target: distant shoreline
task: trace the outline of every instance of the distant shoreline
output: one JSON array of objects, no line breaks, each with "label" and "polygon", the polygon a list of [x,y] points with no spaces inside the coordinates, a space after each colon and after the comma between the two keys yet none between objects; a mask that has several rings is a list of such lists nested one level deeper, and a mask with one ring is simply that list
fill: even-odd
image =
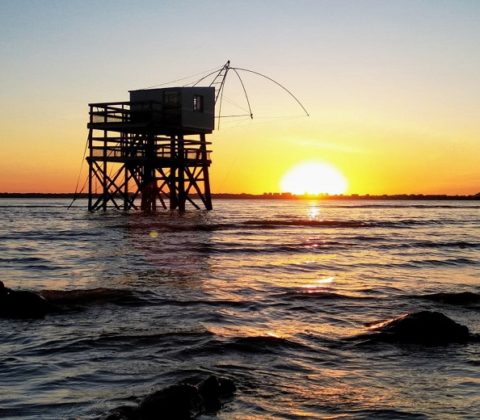
[{"label": "distant shoreline", "polygon": [[[228,193],[217,193],[212,195],[212,199],[249,199],[253,200],[260,199],[267,199],[276,200],[280,199],[299,200],[310,200],[314,199],[331,200],[480,200],[480,193],[473,195],[457,195],[437,194],[433,195],[413,194],[374,195],[367,194],[363,195],[358,194],[346,195],[293,195],[289,193],[278,193],[250,194],[242,193],[238,194]],[[87,194],[61,193],[0,193],[0,199],[13,198],[22,198],[43,199],[47,198],[55,199],[59,198],[72,199],[74,198],[81,199],[89,198]]]}]

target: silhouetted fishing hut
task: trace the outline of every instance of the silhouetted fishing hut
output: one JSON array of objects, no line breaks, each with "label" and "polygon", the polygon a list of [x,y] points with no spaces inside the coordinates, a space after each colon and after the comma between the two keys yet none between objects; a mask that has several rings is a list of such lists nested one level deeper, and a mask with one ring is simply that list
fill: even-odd
[{"label": "silhouetted fishing hut", "polygon": [[[89,103],[88,143],[89,153],[87,157],[89,168],[88,182],[89,192],[88,207],[90,211],[112,207],[127,210],[137,207],[134,201],[141,196],[141,209],[145,211],[156,211],[157,201],[165,208],[185,210],[187,200],[196,208],[201,208],[197,202],[201,201],[206,209],[212,208],[209,180],[210,152],[207,147],[210,143],[206,141],[206,135],[214,130],[215,98],[215,87],[187,87],[135,90],[130,92],[130,102]],[[94,191],[99,184],[100,191]]]},{"label": "silhouetted fishing hut", "polygon": [[[215,104],[219,102],[217,118],[220,122],[224,86],[228,72],[232,70],[237,76],[245,96],[248,114],[227,116],[254,118],[245,86],[239,72],[246,72],[262,77],[276,84],[290,95],[300,106],[308,117],[308,112],[296,97],[284,86],[267,76],[251,70],[230,66],[230,60],[225,65],[206,75],[189,87],[173,87],[157,89],[130,90],[130,101],[89,104],[90,112],[87,162],[89,166],[88,183],[88,209],[93,211],[110,207],[127,210],[137,208],[136,199],[141,197],[141,209],[145,211],[156,211],[157,201],[165,208],[185,210],[187,201],[199,210],[199,199],[207,210],[212,209],[209,178],[210,152],[207,148],[211,143],[206,141],[206,135],[214,131],[215,117]],[[212,79],[208,87],[197,86],[210,78]]]}]

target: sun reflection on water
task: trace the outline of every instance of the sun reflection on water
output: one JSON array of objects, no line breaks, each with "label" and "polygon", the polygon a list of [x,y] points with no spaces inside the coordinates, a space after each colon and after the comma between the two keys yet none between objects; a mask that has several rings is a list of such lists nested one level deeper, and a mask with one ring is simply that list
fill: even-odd
[{"label": "sun reflection on water", "polygon": [[311,202],[309,206],[307,209],[308,218],[311,220],[313,220],[317,219],[320,214],[320,207],[318,207],[316,202],[312,203]]},{"label": "sun reflection on water", "polygon": [[302,286],[303,289],[307,289],[308,292],[317,290],[328,289],[324,286],[335,284],[335,277],[333,276],[329,276],[314,281],[313,283],[307,284]]}]

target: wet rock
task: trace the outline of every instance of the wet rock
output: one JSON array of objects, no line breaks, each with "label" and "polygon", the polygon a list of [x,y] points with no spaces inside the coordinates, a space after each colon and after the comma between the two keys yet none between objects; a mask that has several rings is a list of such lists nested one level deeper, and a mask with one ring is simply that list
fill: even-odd
[{"label": "wet rock", "polygon": [[236,388],[233,382],[229,379],[218,377],[212,375],[204,380],[191,383],[187,381],[165,388],[148,395],[141,401],[137,407],[119,407],[111,411],[103,420],[146,420],[169,419],[175,420],[192,419],[197,417],[204,413],[213,414],[220,410],[224,402],[231,398],[234,395]]},{"label": "wet rock", "polygon": [[138,408],[138,415],[143,420],[154,420],[162,418],[181,419],[190,419],[196,417],[202,412],[203,402],[197,387],[186,384],[179,384],[158,391],[147,396],[140,404]]},{"label": "wet rock", "polygon": [[137,411],[136,407],[126,406],[121,406],[111,411],[109,414],[102,418],[102,420],[139,420],[139,418],[136,413]]},{"label": "wet rock", "polygon": [[221,407],[224,401],[232,397],[236,389],[234,383],[230,379],[217,377],[212,375],[205,380],[198,384],[197,388],[204,404],[204,411],[208,413],[218,411]]},{"label": "wet rock", "polygon": [[50,303],[41,295],[27,291],[15,291],[4,286],[3,282],[0,281],[0,317],[5,318],[42,318],[49,312],[54,311],[54,306]]},{"label": "wet rock", "polygon": [[129,290],[102,288],[76,290],[43,290],[38,293],[27,291],[17,291],[5,287],[0,280],[0,318],[42,318],[48,313],[81,310],[90,305],[110,303],[121,304],[134,304],[142,300]]},{"label": "wet rock", "polygon": [[411,313],[394,319],[374,324],[371,328],[373,332],[359,336],[362,338],[366,338],[370,341],[377,342],[385,342],[406,343],[430,345],[439,345],[451,343],[464,343],[469,341],[473,338],[467,327],[457,323],[443,314],[438,312],[428,311],[422,311]]}]

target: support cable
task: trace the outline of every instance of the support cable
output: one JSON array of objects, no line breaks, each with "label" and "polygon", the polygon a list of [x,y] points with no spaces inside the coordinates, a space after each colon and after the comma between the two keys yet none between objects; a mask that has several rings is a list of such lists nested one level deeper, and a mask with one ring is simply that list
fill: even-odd
[{"label": "support cable", "polygon": [[[210,74],[204,77],[205,78],[209,76],[217,72],[218,72],[218,68],[212,68],[195,74],[178,79],[174,80],[164,83],[154,85],[147,87],[143,88],[146,89],[152,89],[150,88],[160,87],[174,83],[190,79],[197,76],[204,74],[208,72],[212,72],[213,70],[213,73],[208,73]],[[196,85],[199,82],[195,82]]]},{"label": "support cable", "polygon": [[204,80],[211,76],[215,74],[217,74],[217,76],[212,80],[215,80],[221,73],[224,69],[226,65],[225,65],[218,69],[218,68],[212,72],[203,77],[195,82],[192,86],[193,87],[197,86],[200,83]]},{"label": "support cable", "polygon": [[222,104],[224,88],[223,90],[226,74],[225,73],[225,76],[223,80],[219,91],[215,102],[217,102],[217,99],[220,98],[219,105],[218,120],[218,124],[217,128],[219,131],[220,127],[220,120]]},{"label": "support cable", "polygon": [[[215,97],[215,104],[216,104],[219,97],[223,98],[223,91],[226,80],[227,75],[230,68],[230,61],[227,61],[227,62],[222,68],[219,73],[215,77],[210,84],[210,88],[211,87],[216,84],[218,84],[217,79],[221,78],[221,80],[219,84],[218,90]],[[222,74],[223,71],[223,76]]]},{"label": "support cable", "polygon": [[[67,207],[67,209],[70,209],[76,200],[77,200],[78,196],[83,190],[86,184],[86,180],[84,183],[80,192],[79,194],[78,190],[80,179],[80,178],[84,163],[87,150],[89,137],[87,135],[86,143],[85,141],[85,146],[82,159],[78,176],[77,175],[77,180],[74,195],[72,201]],[[88,180],[88,175],[87,178]]]},{"label": "support cable", "polygon": [[249,109],[246,108],[246,107],[239,104],[224,95],[223,97],[223,101],[229,102],[228,103],[246,113],[249,113]]}]

